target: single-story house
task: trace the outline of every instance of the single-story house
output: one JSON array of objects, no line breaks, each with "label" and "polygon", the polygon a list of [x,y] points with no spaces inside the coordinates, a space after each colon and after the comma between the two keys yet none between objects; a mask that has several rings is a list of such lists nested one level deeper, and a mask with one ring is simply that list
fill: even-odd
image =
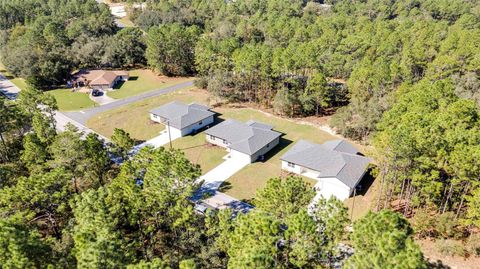
[{"label": "single-story house", "polygon": [[75,84],[81,86],[87,86],[93,89],[97,89],[101,90],[112,89],[118,82],[123,81],[127,81],[129,78],[129,71],[123,71],[119,70],[115,71],[103,70],[82,70],[74,75],[75,80]]},{"label": "single-story house", "polygon": [[281,133],[272,130],[273,126],[254,121],[249,121],[245,123],[230,119],[229,119],[205,131],[207,141],[212,144],[226,148],[230,152],[230,156],[234,158],[239,158],[244,161],[253,162],[262,157],[273,148],[279,144]]},{"label": "single-story house", "polygon": [[207,126],[214,122],[215,113],[211,111],[209,107],[195,103],[187,104],[177,101],[173,101],[150,111],[150,120],[167,125],[172,137],[178,138],[189,134]]},{"label": "single-story house", "polygon": [[335,140],[326,142],[323,144],[317,144],[303,140],[299,140],[296,144],[281,157],[282,164],[281,165],[282,169],[290,172],[308,177],[317,180],[316,188],[323,197],[328,199],[332,195],[341,200],[347,199],[352,193],[363,177],[371,160],[359,154],[358,150],[346,141],[342,140]]}]

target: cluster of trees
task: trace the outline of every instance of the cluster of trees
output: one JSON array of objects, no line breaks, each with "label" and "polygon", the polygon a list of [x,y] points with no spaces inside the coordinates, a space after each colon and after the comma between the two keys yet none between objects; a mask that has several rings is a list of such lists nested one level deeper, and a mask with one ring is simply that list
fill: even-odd
[{"label": "cluster of trees", "polygon": [[[193,204],[189,199],[200,186],[196,179],[201,175],[200,167],[191,163],[180,150],[145,148],[118,167],[110,159],[112,153],[124,154],[133,144],[127,133],[117,129],[112,139],[117,146],[110,150],[95,134],[84,135],[70,125],[66,131],[56,134],[52,114],[56,106],[51,97],[39,91],[30,89],[22,92],[17,103],[0,98],[1,147],[0,178],[0,264],[5,268],[45,268],[49,267],[82,268],[306,268],[329,267],[342,262],[348,268],[360,268],[367,264],[375,264],[376,268],[388,268],[401,263],[403,268],[425,268],[426,264],[418,247],[413,243],[411,227],[401,215],[388,211],[370,214],[354,224],[353,233],[348,233],[346,228],[350,223],[347,210],[337,199],[323,200],[307,212],[307,206],[316,193],[303,179],[295,177],[270,179],[265,188],[258,192],[255,201],[256,209],[247,214],[235,214],[230,210],[211,212],[205,216],[195,213]],[[352,238],[353,256],[348,246],[339,243],[348,237]]]},{"label": "cluster of trees", "polygon": [[455,86],[451,80],[441,80],[433,82],[426,80],[408,88],[385,114],[378,126],[379,130],[373,141],[375,147],[381,181],[378,208],[387,207],[395,200],[400,202],[405,213],[422,210],[432,211],[459,221],[459,225],[480,227],[479,195],[480,189],[480,115],[477,104],[472,100],[462,99],[455,95]]},{"label": "cluster of trees", "polygon": [[142,31],[136,28],[131,28],[119,30],[114,21],[107,6],[98,4],[95,0],[52,0],[48,1],[38,0],[14,0],[3,3],[0,7],[0,57],[2,62],[13,75],[25,78],[29,83],[37,88],[50,88],[64,84],[69,77],[71,72],[80,68],[117,67],[125,67],[145,63],[145,42]]},{"label": "cluster of trees", "polygon": [[[343,107],[334,115],[332,123],[343,135],[357,139],[365,139],[374,131],[383,113],[395,102],[397,89],[401,87],[409,87],[423,79],[438,80],[450,78],[454,83],[456,95],[480,101],[477,90],[479,83],[478,61],[480,34],[480,22],[477,2],[465,0],[445,1],[424,0],[402,2],[396,1],[326,1],[325,5],[316,1],[290,0],[280,2],[275,0],[207,1],[203,0],[169,1],[147,0],[148,10],[136,10],[131,17],[142,29],[173,27],[168,25],[183,25],[183,36],[192,31],[190,27],[198,26],[204,33],[198,38],[191,38],[169,53],[185,55],[178,63],[176,74],[183,74],[183,70],[195,70],[200,78],[197,85],[207,88],[215,95],[232,100],[254,102],[274,108],[277,113],[290,116],[328,113],[333,108]],[[167,59],[171,57],[158,57],[159,50],[154,48],[155,55],[150,62],[161,71],[165,68],[158,66],[158,59]],[[193,49],[195,53],[194,61],[189,57]]]},{"label": "cluster of trees", "polygon": [[[479,123],[480,27],[479,3],[465,0],[445,1],[335,1],[326,5],[313,1],[212,1],[192,0],[175,3],[164,1],[148,1],[149,11],[137,11],[133,19],[146,30],[161,27],[183,27],[185,34],[192,26],[204,30],[195,43],[181,42],[189,46],[180,48],[186,56],[195,51],[193,60],[177,62],[190,65],[198,74],[198,85],[206,88],[214,95],[225,99],[258,103],[273,108],[277,113],[290,116],[328,113],[332,107],[340,107],[333,116],[331,123],[342,135],[361,140],[369,140],[374,146],[381,186],[377,208],[389,208],[394,201],[407,216],[417,211],[427,210],[433,218],[438,214],[450,216],[462,226],[471,227],[480,225],[480,178]],[[340,87],[334,83],[343,80],[344,84]]]}]

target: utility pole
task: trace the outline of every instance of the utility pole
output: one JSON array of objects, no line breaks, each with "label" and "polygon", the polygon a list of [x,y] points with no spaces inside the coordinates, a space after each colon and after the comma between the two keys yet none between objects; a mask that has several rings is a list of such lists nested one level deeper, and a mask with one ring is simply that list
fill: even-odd
[{"label": "utility pole", "polygon": [[172,150],[172,143],[170,131],[170,123],[168,119],[167,121],[167,128],[169,139],[170,150],[171,148]]}]

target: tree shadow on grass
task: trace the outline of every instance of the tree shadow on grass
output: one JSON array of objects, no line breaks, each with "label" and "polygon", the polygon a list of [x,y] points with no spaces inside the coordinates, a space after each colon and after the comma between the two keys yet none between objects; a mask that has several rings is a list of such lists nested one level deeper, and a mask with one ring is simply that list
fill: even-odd
[{"label": "tree shadow on grass", "polygon": [[226,181],[224,181],[220,186],[218,189],[219,192],[225,192],[231,189],[232,188],[232,184],[230,182]]},{"label": "tree shadow on grass", "polygon": [[431,269],[451,269],[451,267],[447,265],[443,264],[444,263],[440,260],[436,260],[438,261],[428,261],[428,268]]}]

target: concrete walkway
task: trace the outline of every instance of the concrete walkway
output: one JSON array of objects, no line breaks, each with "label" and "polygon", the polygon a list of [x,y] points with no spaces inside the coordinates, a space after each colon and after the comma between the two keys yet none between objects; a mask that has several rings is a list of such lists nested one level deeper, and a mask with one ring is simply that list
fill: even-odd
[{"label": "concrete walkway", "polygon": [[181,83],[164,88],[151,91],[138,95],[133,96],[115,101],[101,106],[95,107],[81,111],[73,112],[65,112],[64,114],[74,120],[82,124],[86,124],[87,120],[93,116],[99,113],[103,112],[122,106],[140,101],[146,99],[169,93],[183,88],[189,87],[193,85],[193,81],[189,81]]},{"label": "concrete walkway", "polygon": [[157,148],[164,145],[168,144],[169,142],[174,140],[180,138],[179,136],[173,136],[169,137],[168,132],[165,130],[160,133],[160,135],[144,142],[144,143],[137,145],[131,150],[130,154],[135,154],[143,148],[147,146],[150,146],[154,148]]}]

